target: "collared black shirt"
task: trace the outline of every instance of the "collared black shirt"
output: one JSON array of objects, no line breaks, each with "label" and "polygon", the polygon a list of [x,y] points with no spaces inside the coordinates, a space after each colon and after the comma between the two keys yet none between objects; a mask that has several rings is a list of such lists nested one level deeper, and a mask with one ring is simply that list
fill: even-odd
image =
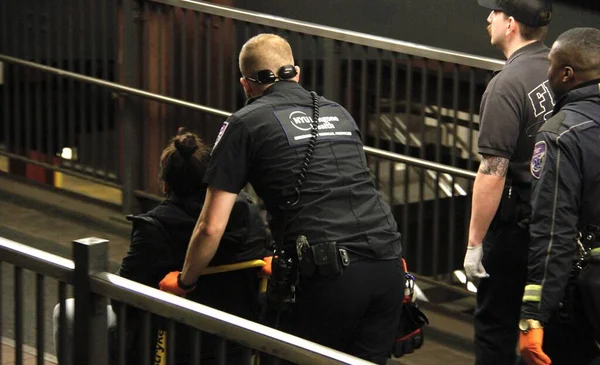
[{"label": "collared black shirt", "polygon": [[313,105],[311,94],[294,81],[280,81],[268,88],[262,96],[250,100],[246,106],[234,114],[224,123],[214,148],[205,181],[210,186],[237,194],[249,181],[263,200],[272,218],[271,226],[275,240],[291,245],[299,234],[305,235],[311,243],[335,241],[359,253],[378,258],[398,257],[401,253],[400,236],[389,206],[382,199],[370,175],[358,127],[347,111],[338,104],[320,97],[319,135],[301,192],[298,204],[288,207],[285,202],[294,200],[294,187],[300,173],[310,138],[311,120]]},{"label": "collared black shirt", "polygon": [[513,53],[501,71],[489,83],[483,95],[480,108],[480,129],[478,142],[479,154],[503,157],[510,160],[507,179],[516,184],[531,184],[529,165],[533,149],[535,135],[541,124],[552,115],[554,101],[547,79],[549,64],[547,57],[550,50],[540,42],[535,42],[521,48]]}]

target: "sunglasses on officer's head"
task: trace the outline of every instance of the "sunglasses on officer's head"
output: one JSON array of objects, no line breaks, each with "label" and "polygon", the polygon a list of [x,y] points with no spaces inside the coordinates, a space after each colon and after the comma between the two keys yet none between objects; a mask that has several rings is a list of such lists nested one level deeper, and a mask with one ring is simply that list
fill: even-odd
[{"label": "sunglasses on officer's head", "polygon": [[254,78],[243,76],[246,80],[254,82],[258,84],[270,84],[274,83],[279,80],[287,80],[292,78],[296,76],[297,74],[296,68],[292,65],[281,66],[278,71],[276,76],[271,70],[262,70],[257,72]]}]

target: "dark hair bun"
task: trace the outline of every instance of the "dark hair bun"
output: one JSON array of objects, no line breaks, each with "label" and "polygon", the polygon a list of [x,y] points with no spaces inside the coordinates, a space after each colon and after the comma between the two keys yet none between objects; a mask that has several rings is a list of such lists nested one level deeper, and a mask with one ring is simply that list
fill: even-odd
[{"label": "dark hair bun", "polygon": [[192,134],[186,134],[177,137],[174,142],[175,147],[179,153],[182,158],[187,159],[191,156],[197,151],[199,147],[197,144],[196,140]]}]

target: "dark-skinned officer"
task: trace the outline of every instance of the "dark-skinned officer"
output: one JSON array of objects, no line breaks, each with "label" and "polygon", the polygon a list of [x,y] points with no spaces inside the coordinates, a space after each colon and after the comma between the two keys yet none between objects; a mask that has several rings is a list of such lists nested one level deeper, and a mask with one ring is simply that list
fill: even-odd
[{"label": "dark-skinned officer", "polygon": [[[554,44],[549,55],[550,66],[548,72],[549,84],[557,100],[553,117],[541,127],[537,136],[529,171],[533,177],[532,197],[531,242],[529,250],[527,283],[525,287],[521,311],[519,348],[523,359],[530,365],[565,364],[588,364],[599,354],[590,325],[599,328],[599,287],[589,280],[577,291],[573,289],[574,283],[569,281],[573,274],[574,264],[579,254],[578,240],[588,249],[600,247],[597,231],[600,220],[600,30],[592,28],[575,28],[560,35]],[[544,341],[544,327],[551,322],[561,303],[569,303],[573,306],[587,307],[587,317],[583,316],[583,310],[575,308],[570,311],[573,318],[573,326],[561,329],[562,341],[555,346],[548,346]],[[579,280],[585,278],[599,280],[597,264],[587,265]],[[557,335],[557,328],[548,326],[547,340]],[[555,347],[562,347],[558,353]]]}]

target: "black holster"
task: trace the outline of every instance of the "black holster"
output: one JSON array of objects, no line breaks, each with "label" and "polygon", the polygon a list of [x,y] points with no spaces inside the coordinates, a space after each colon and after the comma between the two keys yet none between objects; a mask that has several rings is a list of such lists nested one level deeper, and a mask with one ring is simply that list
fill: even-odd
[{"label": "black holster", "polygon": [[269,307],[281,310],[285,310],[290,309],[292,304],[295,303],[295,288],[298,282],[298,266],[296,258],[284,251],[275,251],[272,263],[272,273],[267,285],[267,303]]}]

